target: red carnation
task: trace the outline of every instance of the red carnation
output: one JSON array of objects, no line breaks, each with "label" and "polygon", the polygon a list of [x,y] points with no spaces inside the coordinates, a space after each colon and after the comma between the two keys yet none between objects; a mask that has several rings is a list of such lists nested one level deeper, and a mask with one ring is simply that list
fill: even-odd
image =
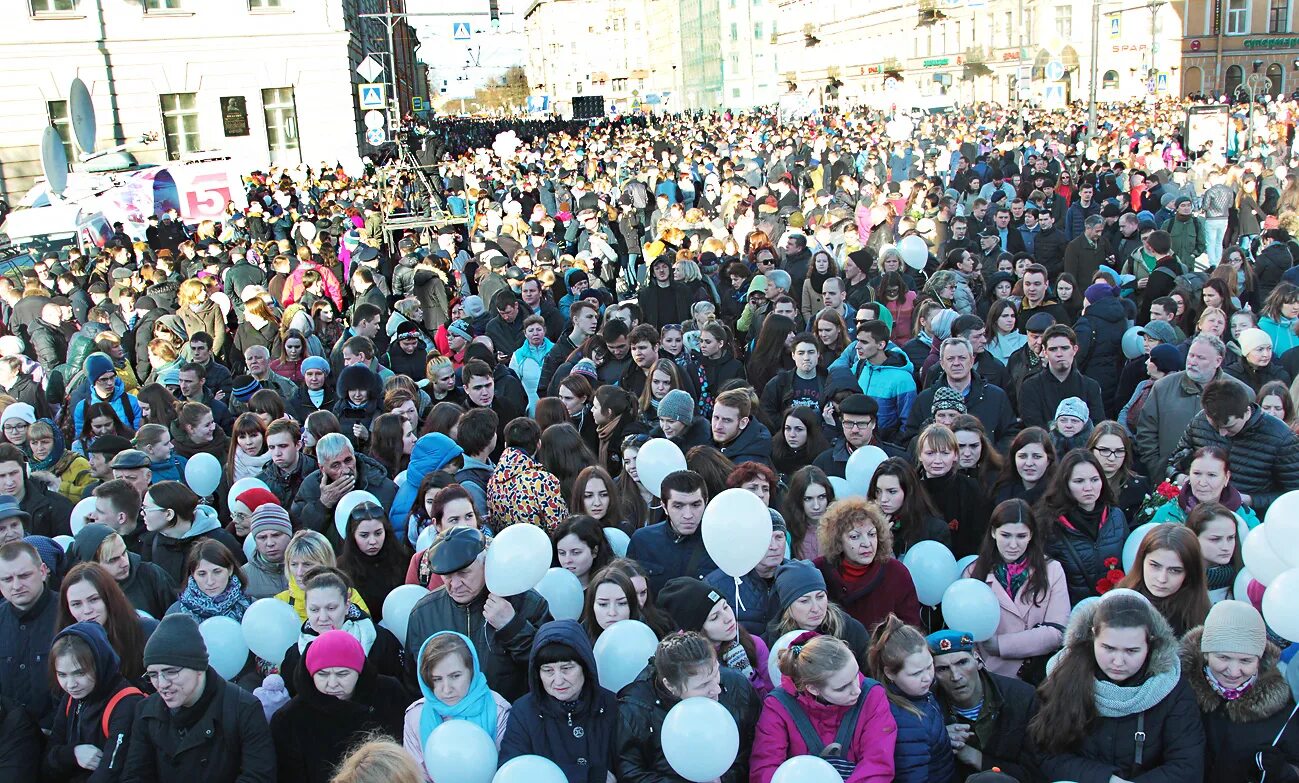
[{"label": "red carnation", "polygon": [[1103,562],[1107,570],[1111,570],[1116,569],[1119,564],[1119,559],[1116,557],[1108,557]]},{"label": "red carnation", "polygon": [[1166,498],[1171,499],[1177,498],[1180,493],[1179,489],[1167,481],[1163,481],[1157,488],[1157,493]]},{"label": "red carnation", "polygon": [[1096,587],[1098,594],[1104,594],[1110,590],[1113,586],[1108,579],[1102,579],[1097,583]]},{"label": "red carnation", "polygon": [[1124,571],[1113,569],[1107,572],[1106,578],[1111,582],[1116,585],[1121,582],[1125,575]]}]

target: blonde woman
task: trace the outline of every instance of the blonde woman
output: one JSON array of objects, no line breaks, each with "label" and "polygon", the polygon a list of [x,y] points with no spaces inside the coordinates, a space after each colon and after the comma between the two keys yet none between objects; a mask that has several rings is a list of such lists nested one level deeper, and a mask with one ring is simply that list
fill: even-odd
[{"label": "blonde woman", "polygon": [[224,349],[226,338],[225,319],[220,306],[209,298],[206,286],[202,281],[193,278],[183,281],[180,285],[177,297],[177,313],[189,336],[201,331],[213,337],[212,353],[219,356]]}]

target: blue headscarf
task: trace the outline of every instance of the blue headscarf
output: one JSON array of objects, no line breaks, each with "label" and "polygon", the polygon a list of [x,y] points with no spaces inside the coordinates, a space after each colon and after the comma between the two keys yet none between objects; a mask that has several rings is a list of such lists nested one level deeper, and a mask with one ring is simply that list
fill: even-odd
[{"label": "blue headscarf", "polygon": [[463,698],[455,706],[449,706],[440,701],[424,680],[422,672],[418,676],[419,686],[425,700],[420,716],[419,730],[421,747],[426,743],[430,734],[445,720],[458,719],[469,721],[483,728],[495,743],[497,734],[497,708],[494,696],[481,669],[474,645],[465,635],[452,631],[443,631],[433,635],[421,645],[417,661],[422,661],[425,649],[434,639],[444,635],[456,636],[466,644],[471,654],[473,671],[469,689]]}]

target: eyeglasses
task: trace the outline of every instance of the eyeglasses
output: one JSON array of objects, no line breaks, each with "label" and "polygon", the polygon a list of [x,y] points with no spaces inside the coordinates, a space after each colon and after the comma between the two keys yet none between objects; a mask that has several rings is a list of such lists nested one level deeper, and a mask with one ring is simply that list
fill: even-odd
[{"label": "eyeglasses", "polygon": [[874,421],[869,419],[862,421],[851,421],[845,420],[841,423],[844,430],[849,430],[858,431],[870,428],[874,426]]},{"label": "eyeglasses", "polygon": [[143,513],[158,512],[166,510],[159,506],[143,505],[141,509]]},{"label": "eyeglasses", "polygon": [[8,422],[3,425],[3,430],[6,432],[23,432],[30,426],[25,422],[18,421],[14,422]]},{"label": "eyeglasses", "polygon": [[1126,449],[1121,447],[1116,449],[1105,448],[1097,446],[1093,448],[1093,452],[1098,456],[1108,459],[1125,457],[1126,453]]},{"label": "eyeglasses", "polygon": [[176,667],[169,668],[152,671],[148,671],[146,675],[149,681],[156,687],[164,683],[169,684],[175,682],[178,677],[182,674],[183,669]]}]

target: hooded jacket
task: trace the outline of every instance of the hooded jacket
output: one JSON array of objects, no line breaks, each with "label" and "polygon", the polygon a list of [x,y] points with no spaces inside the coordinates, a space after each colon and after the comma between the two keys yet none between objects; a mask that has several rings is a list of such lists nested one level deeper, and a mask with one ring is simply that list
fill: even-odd
[{"label": "hooded jacket", "polygon": [[413,448],[406,472],[406,481],[398,490],[390,507],[390,521],[397,536],[405,535],[413,544],[417,538],[419,531],[409,529],[408,522],[417,499],[419,488],[428,474],[440,470],[457,457],[463,455],[463,449],[449,437],[440,433],[430,433],[420,437]]},{"label": "hooded jacket", "polygon": [[[353,426],[358,424],[369,429],[375,417],[381,413],[383,389],[379,375],[362,365],[353,365],[343,369],[339,374],[336,384],[336,399],[333,412],[340,422],[341,432],[359,449],[367,442],[357,437]],[[366,402],[358,407],[349,400],[349,391],[367,389],[368,395]]]},{"label": "hooded jacket", "polygon": [[495,533],[515,524],[535,524],[550,534],[568,517],[568,508],[562,496],[560,481],[540,465],[534,458],[518,448],[506,447],[486,486],[488,517]]},{"label": "hooded jacket", "polygon": [[[317,469],[303,479],[291,504],[290,516],[300,528],[307,528],[331,535],[334,530],[334,509],[325,507],[321,502],[321,483],[323,476],[322,470]],[[397,487],[387,475],[387,471],[378,461],[357,451],[355,457],[356,466],[355,489],[373,493],[383,507],[391,508],[397,493]],[[396,533],[404,535],[404,526]]]},{"label": "hooded jacket", "polygon": [[[128,551],[129,569],[127,578],[117,583],[135,609],[148,613],[151,617],[159,619],[176,600],[179,593],[178,587],[170,581],[170,576],[156,563],[143,561],[138,553]],[[96,555],[105,538],[114,532],[109,526],[98,523],[86,524],[76,535],[67,552],[72,563],[96,562]]]},{"label": "hooded jacket", "polygon": [[[541,755],[556,763],[564,772],[569,783],[604,783],[614,768],[617,751],[618,703],[614,694],[599,685],[596,662],[589,637],[575,620],[555,620],[541,627],[534,638],[528,666],[529,692],[514,703],[500,750],[500,764],[522,755]],[[573,700],[562,702],[547,694],[540,680],[538,653],[550,644],[564,644],[575,652],[584,677],[582,690]]]},{"label": "hooded jacket", "polygon": [[93,379],[87,379],[87,391],[85,397],[73,407],[73,426],[76,433],[82,432],[87,409],[92,405],[99,402],[108,402],[122,423],[131,430],[137,430],[142,424],[142,411],[136,398],[126,392],[123,381],[119,377],[115,379],[113,392],[108,399],[101,399],[93,387]]},{"label": "hooded jacket", "polygon": [[222,527],[216,512],[210,506],[198,505],[192,527],[179,539],[159,533],[153,536],[152,544],[149,550],[149,559],[166,573],[172,584],[185,585],[188,580],[185,567],[190,549],[196,541],[205,538],[213,539],[225,545],[238,562],[243,563],[245,559],[242,547],[234,537]]},{"label": "hooded jacket", "polygon": [[1272,291],[1282,280],[1284,275],[1294,264],[1294,260],[1285,243],[1274,242],[1259,252],[1254,268],[1256,279],[1258,302],[1265,302]]},{"label": "hooded jacket", "polygon": [[[837,754],[855,762],[855,766],[846,783],[891,783],[894,778],[894,756],[898,726],[891,713],[886,692],[880,684],[859,675],[862,688],[860,699],[864,701],[858,716],[852,742]],[[773,695],[765,698],[756,727],[750,767],[750,783],[770,783],[777,769],[785,760],[809,752],[802,735],[786,707]],[[821,741],[828,746],[833,743],[843,721],[852,707],[829,704],[806,693],[798,693],[789,676],[784,676],[779,687],[794,697]]]},{"label": "hooded jacket", "polygon": [[746,462],[756,462],[772,467],[771,455],[772,437],[770,431],[754,416],[732,441],[724,445],[715,444],[720,451],[737,466]]},{"label": "hooded jacket", "polygon": [[300,450],[297,464],[293,471],[287,473],[279,468],[273,461],[268,461],[258,478],[266,483],[268,489],[279,499],[281,506],[290,508],[304,479],[317,470],[318,465],[313,457]]},{"label": "hooded jacket", "polygon": [[1122,351],[1122,338],[1130,323],[1122,301],[1113,296],[1090,303],[1074,327],[1078,340],[1077,364],[1082,373],[1096,381],[1100,386],[1107,409],[1113,406],[1118,384],[1120,370],[1125,360]]},{"label": "hooded jacket", "polygon": [[1255,754],[1270,748],[1280,735],[1276,746],[1290,765],[1299,767],[1299,724],[1292,720],[1282,735],[1282,729],[1296,706],[1279,664],[1279,649],[1269,641],[1260,660],[1258,677],[1250,688],[1233,702],[1219,695],[1208,681],[1201,646],[1203,627],[1198,627],[1187,632],[1181,641],[1180,653],[1181,666],[1200,711],[1205,735],[1205,780],[1217,783],[1253,783],[1260,779],[1260,771],[1255,761]]},{"label": "hooded jacket", "polygon": [[[74,699],[64,692],[55,709],[53,725],[44,760],[44,772],[49,779],[103,783],[120,780],[127,762],[127,743],[137,709],[145,695],[130,684],[119,672],[120,659],[109,643],[104,629],[95,623],[76,623],[67,627],[55,637],[76,636],[90,647],[95,663],[95,687],[84,699]],[[99,747],[103,755],[95,772],[88,772],[77,763],[74,748],[84,744]],[[116,698],[108,717],[108,732],[104,732],[103,719],[109,703]]]},{"label": "hooded jacket", "polygon": [[[1199,710],[1180,663],[1178,643],[1166,621],[1152,607],[1151,614],[1156,635],[1140,681],[1122,689],[1134,706],[1122,708],[1123,714],[1113,717],[1099,716],[1088,726],[1087,733],[1077,746],[1060,753],[1040,752],[1039,765],[1045,780],[1072,780],[1086,783],[1109,780],[1113,774],[1125,780],[1158,783],[1185,783],[1217,779],[1204,777],[1204,734]],[[1049,660],[1048,673],[1073,644],[1086,640],[1086,650],[1091,651],[1092,627],[1098,603],[1076,608],[1065,637],[1065,651]],[[1139,730],[1144,732],[1140,763],[1136,763],[1136,737]],[[1083,686],[1074,698],[1095,698],[1094,687]]]},{"label": "hooded jacket", "polygon": [[[663,754],[661,740],[662,725],[670,709],[680,701],[662,689],[652,662],[627,686],[618,693],[619,708],[618,753],[614,774],[620,783],[686,783],[684,779],[673,770]],[[748,778],[750,756],[756,725],[761,708],[761,699],[743,673],[724,666],[720,668],[721,693],[717,700],[731,715],[739,729],[739,748],[735,761],[727,771],[720,776],[720,783],[741,783]]]},{"label": "hooded jacket", "polygon": [[409,696],[398,680],[380,674],[367,656],[350,700],[341,699],[321,693],[305,666],[297,666],[294,675],[297,694],[274,715],[270,723],[270,732],[274,741],[279,783],[329,783],[338,765],[359,740],[370,732],[379,731],[391,737],[400,736]]}]

